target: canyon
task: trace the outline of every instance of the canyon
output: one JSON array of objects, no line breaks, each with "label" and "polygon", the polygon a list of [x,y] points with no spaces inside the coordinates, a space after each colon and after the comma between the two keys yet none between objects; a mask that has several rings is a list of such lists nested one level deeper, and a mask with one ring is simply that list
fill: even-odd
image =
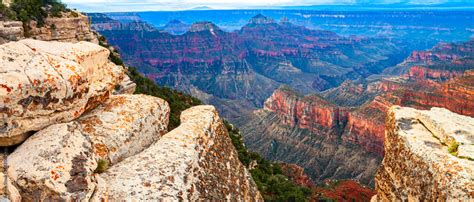
[{"label": "canyon", "polygon": [[[362,78],[368,75],[381,72],[384,66],[394,65],[403,59],[401,55],[402,50],[395,44],[379,39],[340,36],[332,32],[320,30],[313,30],[284,21],[279,22],[261,15],[256,15],[248,23],[239,30],[227,33],[211,22],[197,22],[191,25],[188,32],[181,35],[172,35],[162,31],[106,30],[100,31],[119,51],[127,64],[135,66],[149,78],[161,85],[169,86],[192,95],[210,104],[217,106],[223,116],[233,121],[237,119],[244,113],[262,106],[264,101],[282,84],[286,84],[296,89],[302,93],[316,92],[337,86],[345,80]],[[93,24],[102,25],[103,21],[95,22],[93,17]]]},{"label": "canyon", "polygon": [[[343,36],[332,32],[295,25],[287,19],[277,21],[259,14],[250,19],[241,29],[229,32],[209,21],[194,22],[191,26],[176,20],[158,29],[143,21],[138,14],[109,16],[102,14],[92,14],[88,17],[71,9],[58,17],[46,17],[43,26],[37,26],[36,22],[2,21],[0,25],[0,118],[0,146],[9,146],[0,157],[4,163],[0,168],[0,194],[13,201],[28,200],[120,200],[127,198],[142,200],[237,200],[248,201],[304,199],[363,200],[385,201],[398,200],[473,199],[472,131],[474,127],[474,40],[451,43],[441,43],[428,50],[408,52],[407,47],[394,40],[373,37]],[[198,97],[209,105],[202,105],[198,99],[156,85],[133,68],[124,66],[121,58],[158,84],[175,88]],[[243,131],[225,121],[222,117],[228,118]],[[150,93],[159,97],[140,94]],[[248,151],[246,147],[262,155]]]},{"label": "canyon", "polygon": [[[256,110],[243,121],[241,126],[246,142],[250,149],[257,151],[267,158],[297,164],[305,168],[306,172],[317,182],[326,179],[356,179],[365,184],[373,183],[371,176],[375,175],[378,165],[384,156],[385,126],[388,111],[392,105],[408,106],[419,109],[429,109],[433,107],[442,107],[462,115],[474,116],[474,80],[472,66],[472,60],[474,40],[466,42],[439,45],[425,53],[415,52],[402,63],[390,68],[402,73],[397,76],[389,74],[384,75],[380,78],[371,80],[347,81],[338,87],[319,93],[304,96],[286,86],[277,90],[265,102],[263,109]],[[413,55],[435,55],[436,60],[424,58],[417,60],[413,60]],[[365,167],[361,169],[356,162],[364,162]],[[318,157],[318,161],[313,160],[314,155]],[[286,155],[290,153],[296,155]]]},{"label": "canyon", "polygon": [[384,140],[385,122],[389,108],[394,105],[408,106],[420,109],[428,109],[432,107],[443,107],[460,114],[473,116],[474,110],[472,58],[474,40],[454,43],[441,43],[426,51],[413,50],[410,54],[404,44],[396,40],[350,36],[340,36],[333,32],[321,30],[313,30],[292,24],[287,20],[276,21],[263,15],[256,15],[238,30],[231,32],[224,31],[212,22],[196,22],[180,35],[172,35],[161,30],[154,31],[108,30],[101,31],[123,55],[127,64],[140,67],[140,71],[158,83],[192,94],[205,102],[216,106],[222,115],[241,128],[246,145],[252,150],[261,154],[267,159],[300,165],[311,179],[318,184],[328,179],[352,179],[369,186],[374,186],[374,177],[384,155]]}]

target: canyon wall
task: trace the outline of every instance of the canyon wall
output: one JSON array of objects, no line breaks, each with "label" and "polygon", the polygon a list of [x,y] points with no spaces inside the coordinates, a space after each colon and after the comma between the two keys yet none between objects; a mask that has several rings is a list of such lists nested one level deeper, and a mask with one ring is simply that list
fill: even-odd
[{"label": "canyon wall", "polygon": [[433,108],[429,111],[417,110],[410,108],[394,106],[389,111],[386,125],[385,154],[382,164],[376,176],[376,186],[377,196],[372,199],[376,201],[394,201],[398,200],[419,201],[431,201],[435,200],[448,201],[454,200],[469,201],[474,199],[474,166],[473,155],[474,119],[470,117],[459,115],[442,108]]}]

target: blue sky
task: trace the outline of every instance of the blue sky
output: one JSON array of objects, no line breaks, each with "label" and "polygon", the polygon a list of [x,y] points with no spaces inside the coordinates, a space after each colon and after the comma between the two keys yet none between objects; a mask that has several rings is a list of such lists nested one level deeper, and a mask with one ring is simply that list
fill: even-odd
[{"label": "blue sky", "polygon": [[351,4],[391,4],[395,3],[414,4],[437,4],[454,2],[459,3],[474,3],[474,0],[63,0],[69,7],[78,9],[87,12],[110,12],[133,11],[140,11],[173,10],[185,10],[203,6],[207,6],[216,9],[237,9],[260,8],[279,6],[294,6],[317,5]]}]

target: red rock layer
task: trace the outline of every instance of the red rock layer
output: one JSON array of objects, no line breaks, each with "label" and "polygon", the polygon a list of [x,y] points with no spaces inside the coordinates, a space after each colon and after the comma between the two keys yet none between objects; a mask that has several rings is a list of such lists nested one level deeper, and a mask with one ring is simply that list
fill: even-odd
[{"label": "red rock layer", "polygon": [[321,128],[329,129],[343,125],[347,120],[349,110],[345,108],[337,106],[316,95],[305,97],[299,97],[296,93],[289,90],[280,88],[276,90],[273,94],[264,104],[265,109],[275,112],[284,123],[293,126],[297,126],[303,129],[307,129],[317,134],[321,131]]},{"label": "red rock layer", "polygon": [[296,95],[295,92],[285,89],[277,89],[274,93],[264,104],[265,109],[273,112],[286,124],[309,130],[315,134],[321,135],[325,134],[330,135],[341,135],[341,131],[345,131],[342,139],[357,144],[369,151],[379,155],[383,155],[383,142],[384,122],[385,118],[384,113],[390,105],[381,99],[377,99],[360,109],[355,111],[345,107],[341,107],[331,103],[324,99],[315,95],[303,97]]},{"label": "red rock layer", "polygon": [[452,71],[448,70],[432,69],[420,66],[414,66],[410,68],[408,72],[405,76],[411,79],[439,79],[444,80],[454,78],[454,77],[462,75],[464,73],[461,71]]}]

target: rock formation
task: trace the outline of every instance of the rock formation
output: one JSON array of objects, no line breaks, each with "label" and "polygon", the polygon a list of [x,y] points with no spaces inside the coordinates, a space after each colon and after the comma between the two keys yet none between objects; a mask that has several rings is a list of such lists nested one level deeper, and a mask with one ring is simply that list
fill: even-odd
[{"label": "rock formation", "polygon": [[61,17],[54,17],[50,16],[45,18],[43,26],[38,27],[36,21],[30,21],[28,24],[29,30],[25,30],[25,35],[29,38],[46,41],[55,41],[72,42],[87,41],[92,42],[97,44],[98,42],[96,35],[90,30],[90,26],[88,17],[78,12],[74,11],[68,12],[63,12]]},{"label": "rock formation", "polygon": [[25,38],[29,38],[46,41],[53,41],[72,42],[87,41],[92,42],[97,44],[98,42],[96,34],[90,30],[90,26],[88,17],[76,11],[70,11],[66,12],[62,12],[60,17],[47,16],[44,20],[44,25],[38,27],[36,21],[31,21],[23,23],[20,21],[0,21],[0,44],[6,43],[10,41],[17,41]]},{"label": "rock formation", "polygon": [[258,201],[262,200],[250,175],[240,162],[235,150],[229,149],[233,147],[225,128],[214,107],[210,106],[197,106],[184,111],[181,116],[181,125],[164,136],[157,142],[143,152],[116,165],[100,175],[108,185],[108,189],[97,192],[96,196],[102,199],[116,200],[129,197],[139,200],[156,200],[160,199],[169,200],[227,200]]},{"label": "rock formation", "polygon": [[410,108],[393,106],[388,113],[384,150],[385,156],[376,177],[376,186],[377,196],[373,199],[384,201],[404,200],[415,201],[419,200],[424,201],[444,200],[449,201],[454,200],[469,201],[474,199],[474,163],[473,159],[474,118],[456,114],[441,108],[433,108],[429,111],[417,110]]},{"label": "rock formation", "polygon": [[24,38],[24,32],[23,23],[20,21],[0,21],[0,44],[2,44],[6,43],[10,41],[17,41]]},{"label": "rock formation", "polygon": [[110,166],[142,151],[166,133],[169,111],[168,104],[163,100],[149,96],[137,95],[117,95],[111,97],[98,107],[75,121],[52,125],[36,133],[16,149],[7,159],[8,167],[8,177],[14,182],[23,200],[58,200],[62,199],[73,200],[86,200],[90,198],[95,189],[96,180],[93,174],[99,160],[106,161]]},{"label": "rock formation", "polygon": [[240,128],[244,135],[246,144],[250,149],[260,152],[265,158],[296,164],[304,168],[313,181],[319,183],[326,179],[355,179],[364,184],[373,184],[373,178],[382,156],[383,138],[378,138],[370,132],[377,129],[370,118],[364,122],[356,121],[348,123],[357,112],[350,108],[338,106],[317,95],[301,96],[285,87],[277,90],[265,103],[264,109],[255,111]]},{"label": "rock formation", "polygon": [[0,61],[1,65],[0,90],[1,128],[0,132],[1,146],[13,145],[22,142],[32,132],[40,130],[49,125],[60,122],[67,122],[79,117],[82,113],[95,107],[107,98],[116,85],[126,77],[125,69],[108,61],[109,51],[97,45],[85,42],[74,43],[46,42],[27,39],[22,41],[8,43],[1,46],[0,50],[2,57]]},{"label": "rock formation", "polygon": [[[126,68],[114,64],[108,60],[109,51],[95,44],[87,42],[72,43],[39,41],[28,39],[0,45],[2,76],[0,80],[2,133],[1,145],[21,144],[10,154],[2,154],[0,193],[12,201],[55,200],[97,200],[102,199],[119,200],[153,200],[158,198],[200,200],[228,200],[263,201],[250,174],[240,161],[227,132],[215,108],[211,106],[202,106],[194,107],[182,113],[180,126],[167,134],[170,110],[168,103],[163,100],[152,96],[123,94],[132,92],[135,86],[125,74]],[[151,169],[143,169],[145,165]]]}]

